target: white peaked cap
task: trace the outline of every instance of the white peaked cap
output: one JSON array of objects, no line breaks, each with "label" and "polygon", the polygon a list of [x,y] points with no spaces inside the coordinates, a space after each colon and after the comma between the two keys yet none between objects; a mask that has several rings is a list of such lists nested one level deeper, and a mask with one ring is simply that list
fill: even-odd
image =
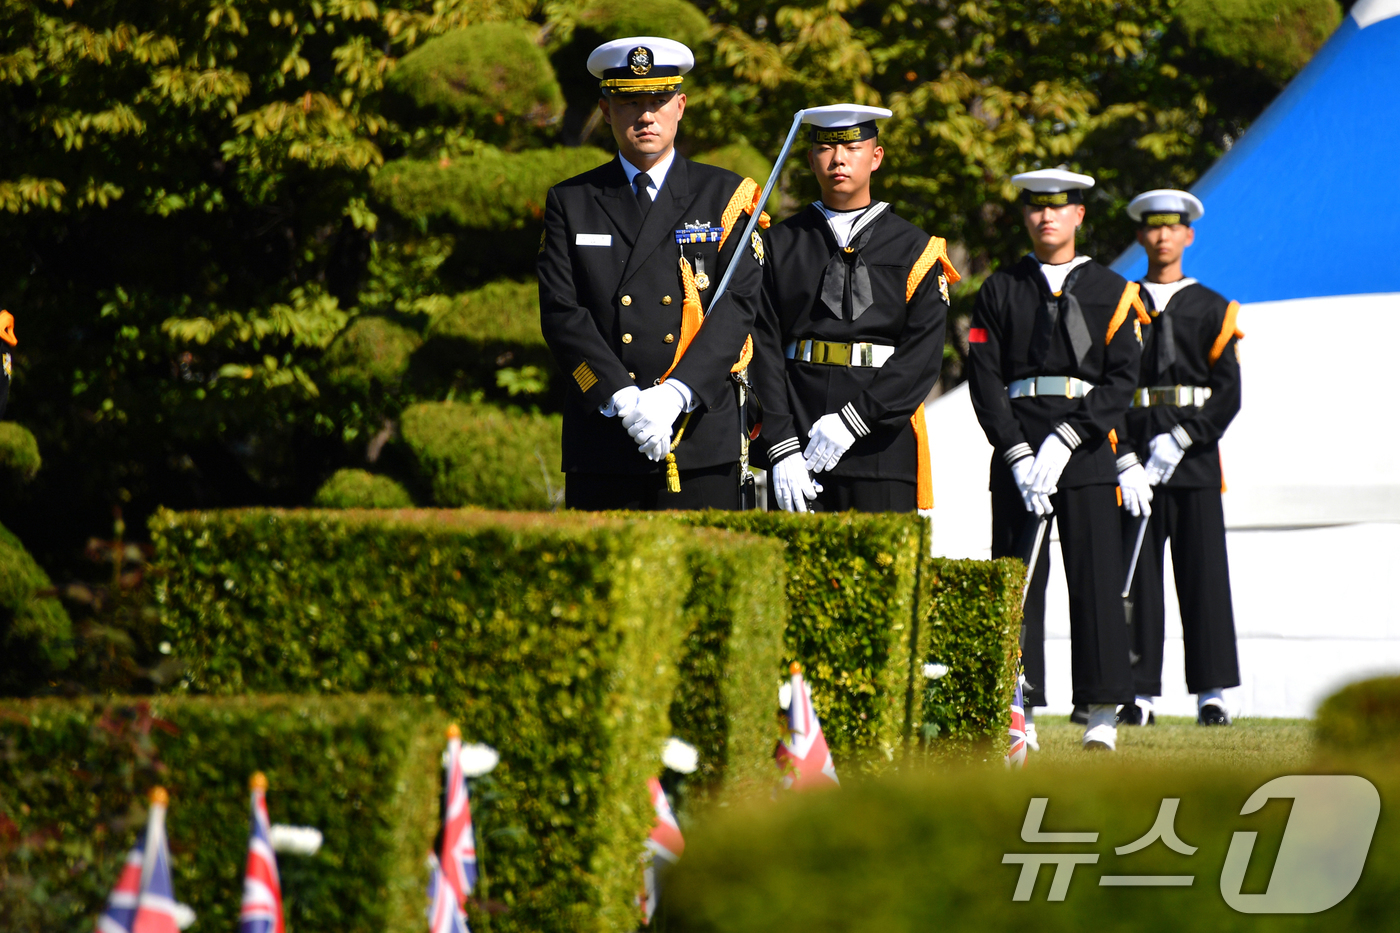
[{"label": "white peaked cap", "polygon": [[1013,175],[1011,179],[1012,184],[1025,190],[1038,193],[1054,193],[1079,189],[1089,189],[1095,185],[1095,179],[1090,176],[1061,169],[1043,169]]},{"label": "white peaked cap", "polygon": [[640,78],[645,76],[645,72],[634,72],[632,54],[635,49],[646,49],[650,54],[650,68],[655,69],[664,69],[673,74],[685,75],[694,67],[694,55],[686,45],[675,40],[651,36],[634,36],[609,41],[595,48],[587,60],[588,71],[595,77],[604,78],[607,70],[624,69]]},{"label": "white peaked cap", "polygon": [[1194,221],[1202,217],[1205,212],[1204,204],[1195,196],[1185,191],[1174,189],[1155,189],[1137,195],[1128,205],[1127,212],[1134,221],[1141,221],[1144,215],[1154,213],[1177,213],[1185,215],[1188,221]]},{"label": "white peaked cap", "polygon": [[853,126],[861,123],[892,117],[892,111],[885,108],[853,104],[835,104],[809,108],[804,111],[803,122],[822,128],[831,128]]}]

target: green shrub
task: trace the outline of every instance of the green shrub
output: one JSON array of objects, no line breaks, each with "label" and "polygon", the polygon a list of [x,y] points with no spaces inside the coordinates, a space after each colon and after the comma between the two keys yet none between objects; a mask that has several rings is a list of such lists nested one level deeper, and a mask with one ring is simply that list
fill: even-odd
[{"label": "green shrub", "polygon": [[410,358],[423,341],[412,331],[383,317],[366,316],[357,319],[339,335],[327,351],[324,361],[330,381],[339,386],[366,392],[375,384],[384,385],[400,381],[408,369]]},{"label": "green shrub", "polygon": [[399,698],[269,698],[124,700],[108,705],[92,701],[5,701],[0,707],[0,878],[0,910],[7,930],[89,931],[120,871],[126,852],[144,830],[146,792],[159,783],[171,792],[168,820],[175,894],[195,909],[200,930],[236,929],[249,828],[248,779],[258,769],[269,776],[268,807],[272,822],[314,826],[323,832],[324,844],[316,856],[284,855],[279,860],[288,928],[305,933],[337,931],[380,933],[421,930],[427,877],[423,859],[436,831],[444,717],[427,703]]},{"label": "green shrub", "polygon": [[[668,881],[668,931],[743,933],[781,929],[828,932],[1030,930],[1046,933],[1093,930],[1126,933],[1365,930],[1389,926],[1400,881],[1400,836],[1394,832],[1395,817],[1383,806],[1364,872],[1356,889],[1336,907],[1310,916],[1263,917],[1235,912],[1222,899],[1220,877],[1231,841],[1239,830],[1259,832],[1244,883],[1245,893],[1264,892],[1292,802],[1279,798],[1252,815],[1240,815],[1244,802],[1276,772],[1148,771],[1117,768],[1106,765],[1006,773],[981,767],[951,774],[886,777],[826,794],[789,795],[776,804],[715,814],[688,834],[685,855]],[[1001,862],[1005,853],[1096,853],[1098,863],[1075,865],[1063,903],[1046,900],[1055,866],[1042,866],[1029,902],[1012,901],[1023,866]],[[1164,798],[1180,799],[1173,827],[1182,841],[1199,849],[1191,856],[1175,853],[1159,842],[1122,857],[1113,850],[1139,839],[1153,826]],[[1043,845],[1022,841],[1021,832],[1032,796],[1048,798],[1043,830],[1097,832],[1096,843]],[[1098,880],[1105,875],[1191,875],[1195,881],[1187,887],[1103,887]],[[1399,787],[1393,771],[1374,778],[1384,800],[1391,800]]]},{"label": "green shrub", "polygon": [[1176,8],[1180,22],[1196,41],[1213,52],[1248,68],[1257,68],[1281,86],[1302,69],[1340,23],[1342,8],[1331,0],[1185,0]]},{"label": "green shrub", "polygon": [[407,218],[424,221],[443,220],[464,228],[496,231],[537,225],[542,221],[547,191],[553,185],[609,161],[608,153],[589,147],[539,149],[510,153],[486,146],[474,153],[452,159],[446,166],[437,161],[400,160],[385,165],[373,179],[374,194]]},{"label": "green shrub", "polygon": [[453,297],[449,307],[434,317],[426,332],[428,338],[446,338],[484,343],[494,343],[541,347],[545,346],[540,324],[537,281],[521,282],[501,280]]},{"label": "green shrub", "polygon": [[1389,756],[1392,762],[1400,751],[1400,675],[1370,679],[1347,685],[1323,701],[1316,712],[1315,729],[1319,744],[1333,751],[1353,754]]},{"label": "green shrub", "polygon": [[13,421],[0,422],[0,467],[11,470],[20,478],[26,481],[33,478],[41,468],[42,462],[37,442],[33,434],[22,426]]},{"label": "green shrub", "polygon": [[[709,532],[711,557],[695,551],[696,534],[671,522],[632,523],[595,516],[502,514],[475,512],[238,512],[179,515],[166,511],[151,520],[161,576],[158,595],[175,654],[188,662],[188,690],[216,693],[385,691],[433,698],[466,732],[502,751],[492,799],[493,822],[478,838],[494,898],[510,909],[488,921],[503,930],[633,930],[633,898],[640,884],[638,853],[652,821],[644,781],[660,769],[659,749],[671,730],[667,711],[679,703],[681,724],[712,726],[721,717],[700,707],[721,698],[729,735],[702,742],[703,755],[723,748],[725,774],[704,773],[701,780],[746,780],[758,767],[735,759],[761,744],[759,721],[773,709],[772,633],[782,625],[779,610],[760,580],[688,600],[691,574],[733,580],[749,565],[772,573],[779,556],[771,542],[740,539],[728,562],[717,554],[732,536]],[[727,627],[734,645],[707,663],[693,657],[698,644],[713,645]],[[687,624],[705,628],[687,643]]]},{"label": "green shrub", "polygon": [[67,667],[75,657],[71,620],[60,602],[52,596],[39,596],[40,592],[51,589],[50,579],[13,534],[0,525],[0,694],[24,694],[45,683],[55,673]]},{"label": "green shrub", "polygon": [[924,687],[915,694],[923,700],[913,719],[914,732],[930,742],[930,749],[952,751],[949,740],[956,746],[1003,739],[1009,726],[1009,706],[1014,694],[1021,617],[1020,596],[1026,569],[1019,560],[988,561],[929,559],[924,561],[920,576],[921,629],[928,633],[923,660],[945,665],[949,672],[941,678],[922,681]]},{"label": "green shrub", "polygon": [[526,414],[485,405],[448,402],[416,404],[402,413],[401,432],[427,485],[431,487],[434,503],[449,507],[471,506],[517,510],[548,510],[562,503],[561,442],[561,418],[556,415]]},{"label": "green shrub", "polygon": [[410,494],[396,480],[357,469],[341,469],[332,475],[316,493],[312,504],[321,508],[345,509],[356,508],[385,509],[411,508],[413,504]]},{"label": "green shrub", "polygon": [[575,15],[576,25],[591,30],[606,39],[651,35],[674,39],[694,48],[705,43],[711,32],[710,22],[703,12],[684,0],[585,0]]},{"label": "green shrub", "polygon": [[[754,180],[760,187],[765,184],[772,169],[772,162],[754,147],[741,141],[693,156],[695,161],[727,169],[740,175]],[[776,214],[781,202],[779,186],[775,186],[769,197],[765,210],[771,214]],[[740,220],[747,220],[746,216]]]},{"label": "green shrub", "polygon": [[388,86],[438,117],[475,124],[481,123],[546,125],[559,119],[563,111],[563,97],[547,55],[533,40],[534,29],[511,23],[480,23],[434,38],[400,59],[387,81]]}]

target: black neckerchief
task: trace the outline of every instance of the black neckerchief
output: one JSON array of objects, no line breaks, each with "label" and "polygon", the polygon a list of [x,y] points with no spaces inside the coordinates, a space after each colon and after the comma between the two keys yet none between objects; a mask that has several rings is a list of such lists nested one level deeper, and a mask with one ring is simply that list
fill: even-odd
[{"label": "black neckerchief", "polygon": [[[1088,330],[1083,310],[1071,290],[1080,274],[1090,263],[1086,262],[1079,265],[1069,273],[1058,296],[1050,292],[1048,283],[1043,274],[1038,275],[1042,286],[1042,298],[1030,344],[1029,363],[1034,366],[1044,365],[1058,322],[1063,319],[1077,366],[1082,364],[1093,342]],[[1039,261],[1032,257],[1036,272],[1040,274]]]},{"label": "black neckerchief", "polygon": [[862,251],[872,234],[876,221],[889,206],[887,202],[873,202],[853,227],[851,237],[846,247],[838,246],[828,219],[820,207],[814,206],[822,221],[822,225],[836,247],[824,268],[821,291],[821,302],[836,319],[856,320],[874,303],[868,268],[862,256]]}]

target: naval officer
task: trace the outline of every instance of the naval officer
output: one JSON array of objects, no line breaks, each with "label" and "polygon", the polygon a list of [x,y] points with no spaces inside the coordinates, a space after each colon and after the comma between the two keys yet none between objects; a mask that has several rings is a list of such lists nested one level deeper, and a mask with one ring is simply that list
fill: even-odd
[{"label": "naval officer", "polygon": [[[1094,184],[1092,177],[1057,169],[1021,173],[1010,180],[1021,189],[1021,210],[1034,250],[1022,260],[989,276],[977,294],[969,336],[969,386],[975,412],[995,452],[991,464],[994,557],[1012,555],[1038,517],[1058,523],[1069,594],[1074,702],[1088,707],[1084,748],[1114,750],[1117,705],[1131,702],[1133,693],[1128,634],[1120,593],[1123,580],[1118,493],[1120,465],[1110,434],[1128,410],[1140,367],[1142,309],[1137,286],[1075,250],[1075,234],[1085,215],[1083,192]],[[1044,589],[1050,548],[1044,547],[1031,573],[1031,593],[1026,605],[1025,667],[1028,684],[1026,707],[1045,704],[1043,637]]]},{"label": "naval officer", "polygon": [[1140,285],[1153,324],[1147,329],[1140,377],[1127,418],[1126,442],[1146,464],[1146,473],[1156,492],[1140,561],[1132,581],[1135,703],[1124,707],[1119,720],[1133,725],[1154,723],[1153,699],[1160,694],[1165,630],[1164,585],[1164,545],[1169,538],[1184,637],[1186,683],[1197,698],[1200,725],[1229,725],[1222,690],[1240,684],[1221,494],[1223,482],[1218,442],[1242,404],[1237,319],[1239,305],[1184,274],[1182,253],[1195,241],[1192,223],[1205,213],[1201,201],[1186,191],[1158,189],[1136,196],[1126,210],[1138,224],[1137,239],[1147,253],[1148,271]]},{"label": "naval officer", "polygon": [[775,505],[787,511],[912,511],[933,506],[922,405],[940,372],[949,302],[948,286],[959,279],[948,258],[944,239],[932,236],[895,214],[888,203],[872,198],[871,177],[884,161],[876,122],[891,115],[888,109],[842,103],[805,110],[811,144],[807,159],[821,189],[821,198],[768,232],[754,382],[765,409],[760,445],[767,450]]},{"label": "naval officer", "polygon": [[[739,243],[746,215],[757,209],[758,185],[729,171],[693,162],[676,153],[675,140],[687,101],[681,84],[695,62],[688,47],[668,39],[645,36],[610,41],[592,51],[587,68],[600,82],[600,108],[618,147],[616,159],[550,189],[538,265],[542,332],[569,384],[562,425],[566,507],[586,510],[739,508],[742,431],[734,377],[751,358],[751,334],[761,289],[761,240]],[[737,264],[727,291],[716,304],[710,299],[729,264]],[[683,440],[671,448],[683,424]]]}]

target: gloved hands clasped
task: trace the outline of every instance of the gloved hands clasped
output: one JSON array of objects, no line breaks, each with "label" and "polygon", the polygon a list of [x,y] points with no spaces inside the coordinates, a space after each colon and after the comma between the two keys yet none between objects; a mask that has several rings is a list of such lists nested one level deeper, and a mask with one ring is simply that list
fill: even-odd
[{"label": "gloved hands clasped", "polygon": [[809,432],[809,442],[803,454],[807,469],[815,473],[833,469],[842,457],[856,441],[855,436],[847,427],[838,414],[832,413],[823,416],[815,422]]},{"label": "gloved hands clasped", "polygon": [[1037,516],[1042,517],[1050,515],[1053,511],[1048,494],[1037,493],[1033,490],[1030,478],[1034,457],[1024,457],[1011,465],[1012,474],[1027,510],[1034,512]]},{"label": "gloved hands clasped", "polygon": [[1153,437],[1149,445],[1150,455],[1145,471],[1148,481],[1152,485],[1164,484],[1168,482],[1184,456],[1185,450],[1177,440],[1168,432]]},{"label": "gloved hands clasped", "polygon": [[809,511],[809,503],[814,500],[822,490],[822,486],[814,482],[809,473],[803,456],[795,453],[779,461],[770,472],[774,497],[783,511],[804,512]]},{"label": "gloved hands clasped", "polygon": [[639,392],[633,407],[624,414],[619,413],[624,426],[643,454],[656,463],[662,461],[670,451],[675,422],[686,407],[686,399],[679,389],[667,382]]},{"label": "gloved hands clasped", "polygon": [[1119,486],[1122,492],[1123,506],[1133,517],[1145,517],[1151,515],[1151,502],[1153,495],[1148,475],[1140,463],[1135,463],[1118,474]]}]

